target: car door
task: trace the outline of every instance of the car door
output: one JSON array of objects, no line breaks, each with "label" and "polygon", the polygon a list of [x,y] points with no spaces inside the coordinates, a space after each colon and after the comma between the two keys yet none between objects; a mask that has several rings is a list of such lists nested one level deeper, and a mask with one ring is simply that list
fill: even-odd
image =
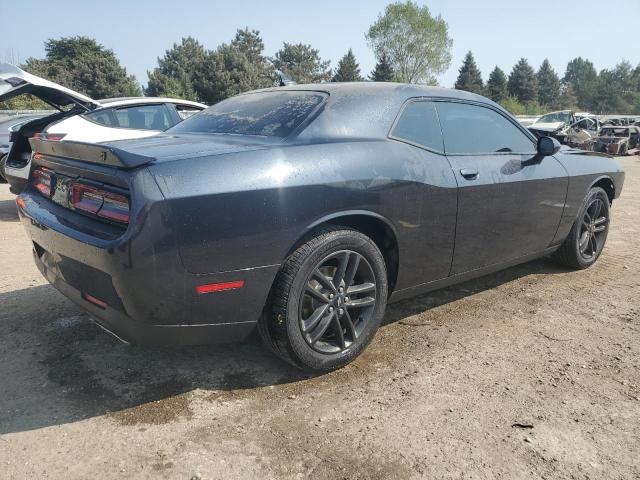
[{"label": "car door", "polygon": [[405,208],[418,212],[416,217],[420,220],[409,226],[406,221],[401,225],[411,239],[410,253],[401,256],[403,272],[413,272],[405,277],[407,283],[419,284],[445,278],[450,274],[455,235],[457,207],[457,183],[452,169],[445,155],[441,130],[433,102],[418,98],[411,100],[405,104],[392,129],[390,138],[408,144],[401,155],[404,157],[405,177],[417,186],[417,195],[410,200]]},{"label": "car door", "polygon": [[457,274],[499,263],[513,260],[545,250],[554,238],[564,207],[568,183],[568,173],[554,157],[537,157],[535,141],[509,116],[490,105],[452,101],[435,102],[443,134],[446,155],[453,168],[458,184],[458,207],[455,246],[451,274]]}]

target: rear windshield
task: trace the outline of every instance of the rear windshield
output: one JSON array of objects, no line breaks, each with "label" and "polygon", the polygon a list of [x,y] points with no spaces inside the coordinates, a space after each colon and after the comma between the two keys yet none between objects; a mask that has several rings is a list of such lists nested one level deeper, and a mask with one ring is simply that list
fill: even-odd
[{"label": "rear windshield", "polygon": [[319,92],[287,91],[248,94],[232,97],[194,115],[168,130],[168,133],[216,133],[276,137],[284,138],[291,134],[311,113],[324,99],[327,95]]}]

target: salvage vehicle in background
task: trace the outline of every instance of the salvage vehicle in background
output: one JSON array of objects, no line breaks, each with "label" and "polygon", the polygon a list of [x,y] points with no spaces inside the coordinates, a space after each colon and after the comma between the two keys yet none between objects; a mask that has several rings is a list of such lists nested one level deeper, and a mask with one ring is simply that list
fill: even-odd
[{"label": "salvage vehicle in background", "polygon": [[202,344],[244,339],[257,328],[267,346],[278,356],[301,368],[324,372],[338,368],[356,358],[375,336],[388,303],[420,294],[550,254],[569,268],[584,269],[594,264],[603,250],[609,229],[611,204],[621,193],[625,173],[616,161],[608,155],[565,149],[552,137],[536,138],[499,105],[472,93],[424,86],[371,82],[288,86],[246,93],[221,102],[154,137],[95,145],[76,142],[57,142],[45,136],[31,138],[34,168],[26,190],[17,197],[19,216],[32,243],[35,262],[45,277],[59,290],[91,314],[99,324],[123,340],[141,344]]},{"label": "salvage vehicle in background", "polygon": [[67,141],[102,142],[112,140],[138,138],[153,136],[177,124],[191,115],[206,108],[205,104],[179,99],[143,97],[119,98],[96,100],[57,84],[28,73],[12,65],[0,63],[0,101],[5,101],[22,94],[32,94],[57,109],[56,113],[23,124],[10,138],[13,143],[4,163],[5,179],[10,183],[12,192],[19,193],[25,186],[29,175],[32,151],[28,141],[34,135],[54,141]]},{"label": "salvage vehicle in background", "polygon": [[583,112],[578,113],[568,110],[563,111],[551,112],[541,117],[526,127],[538,138],[549,136],[555,138],[562,144],[577,148],[581,148],[590,151],[593,138],[597,135],[600,124],[597,116]]},{"label": "salvage vehicle in background", "polygon": [[593,150],[597,152],[602,152],[610,154],[623,156],[628,154],[633,155],[640,153],[640,127],[636,126],[608,126],[601,129],[593,144]]}]

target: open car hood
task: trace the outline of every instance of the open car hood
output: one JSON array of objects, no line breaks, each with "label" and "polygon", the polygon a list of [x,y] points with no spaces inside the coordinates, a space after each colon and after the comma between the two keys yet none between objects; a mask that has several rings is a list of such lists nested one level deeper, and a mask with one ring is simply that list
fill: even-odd
[{"label": "open car hood", "polygon": [[531,124],[528,128],[537,130],[542,131],[553,132],[558,130],[567,124],[563,122],[546,122],[544,123],[535,123]]},{"label": "open car hood", "polygon": [[30,94],[42,100],[57,109],[62,110],[66,107],[74,105],[78,105],[88,111],[99,107],[100,103],[86,96],[55,83],[28,73],[13,65],[5,63],[0,63],[0,101],[5,101],[22,94]]}]

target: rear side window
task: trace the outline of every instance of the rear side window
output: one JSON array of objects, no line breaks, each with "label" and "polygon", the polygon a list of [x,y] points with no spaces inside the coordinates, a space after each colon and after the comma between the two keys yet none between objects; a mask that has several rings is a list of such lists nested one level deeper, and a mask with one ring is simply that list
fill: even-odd
[{"label": "rear side window", "polygon": [[246,135],[283,138],[289,135],[324,101],[326,94],[308,91],[281,91],[248,94],[232,97],[188,118],[171,129],[171,133],[216,133]]},{"label": "rear side window", "polygon": [[94,122],[104,126],[111,127],[118,127],[114,118],[112,109],[105,109],[103,110],[98,110],[98,111],[86,114],[84,116]]},{"label": "rear side window", "polygon": [[115,109],[115,115],[119,128],[125,128],[145,130],[154,130],[163,131],[171,127],[173,123],[170,119],[168,110],[164,104],[157,105],[142,105],[127,107],[123,107]]},{"label": "rear side window", "polygon": [[176,110],[179,116],[182,120],[186,119],[202,110],[203,109],[190,105],[182,105],[179,104],[175,105]]},{"label": "rear side window", "polygon": [[429,102],[419,101],[415,101],[406,106],[401,115],[393,130],[392,137],[400,140],[404,140],[410,143],[422,146],[440,153],[444,152],[442,135],[434,105]]},{"label": "rear side window", "polygon": [[444,138],[445,150],[447,154],[484,154],[508,152],[519,153],[531,153],[535,152],[533,141],[523,132],[505,117],[492,109],[476,105],[448,102],[438,102],[436,106]]}]

